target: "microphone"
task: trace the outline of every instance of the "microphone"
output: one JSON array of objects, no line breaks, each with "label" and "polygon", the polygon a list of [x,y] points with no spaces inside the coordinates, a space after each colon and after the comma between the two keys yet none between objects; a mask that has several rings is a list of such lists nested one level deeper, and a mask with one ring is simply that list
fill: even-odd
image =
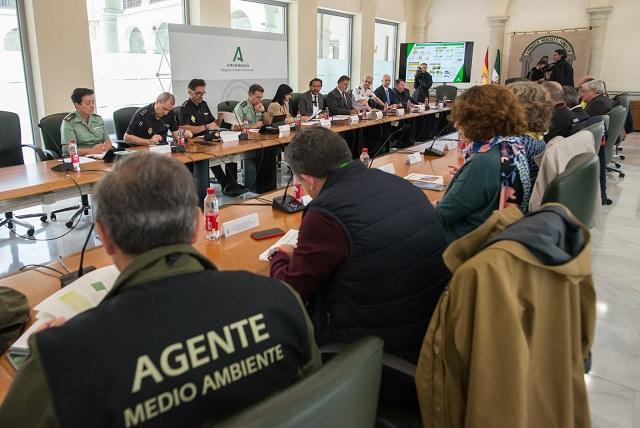
[{"label": "microphone", "polygon": [[439,133],[434,137],[430,146],[424,150],[423,154],[426,155],[440,157],[444,156],[444,152],[440,150],[436,149],[433,148],[435,142],[444,132],[445,131],[449,129],[449,124],[446,125],[448,126],[443,127]]},{"label": "microphone", "polygon": [[60,277],[61,287],[62,288],[68,285],[88,272],[96,270],[96,266],[87,266],[86,268],[83,266],[84,260],[85,251],[94,228],[94,223],[92,223],[90,227],[89,233],[87,235],[86,239],[82,248],[78,271],[72,272],[64,275]]},{"label": "microphone", "polygon": [[63,152],[62,145],[57,143],[56,139],[51,135],[48,130],[39,123],[38,122],[38,126],[43,132],[56,146],[60,153],[62,163],[51,168],[52,171],[56,172],[60,172],[73,171],[73,165],[69,162],[65,162],[64,154]]},{"label": "microphone", "polygon": [[[375,152],[371,158],[369,164],[368,168],[371,168],[374,160],[381,154],[381,152],[385,146],[391,139],[394,136],[399,133],[403,133],[406,129],[410,129],[410,124],[406,124],[401,127],[390,134],[383,144],[380,145]],[[389,149],[395,147],[395,144],[391,145],[390,145]]]},{"label": "microphone", "polygon": [[303,203],[295,199],[290,195],[287,192],[293,178],[293,173],[288,165],[287,166],[291,174],[291,175],[286,185],[282,199],[276,198],[272,199],[272,208],[289,214],[304,210],[305,208]]}]

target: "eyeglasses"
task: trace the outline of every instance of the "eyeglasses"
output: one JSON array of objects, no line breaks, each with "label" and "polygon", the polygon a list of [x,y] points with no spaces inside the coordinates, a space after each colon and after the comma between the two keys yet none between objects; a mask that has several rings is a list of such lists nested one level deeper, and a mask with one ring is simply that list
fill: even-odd
[{"label": "eyeglasses", "polygon": [[194,94],[198,96],[202,96],[206,94],[206,91],[190,91]]},{"label": "eyeglasses", "polygon": [[372,84],[372,81],[365,80],[365,83],[370,84]]}]

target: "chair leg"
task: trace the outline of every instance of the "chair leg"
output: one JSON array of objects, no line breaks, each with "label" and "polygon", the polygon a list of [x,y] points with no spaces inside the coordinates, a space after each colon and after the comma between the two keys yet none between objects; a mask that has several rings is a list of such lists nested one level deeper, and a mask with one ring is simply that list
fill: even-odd
[{"label": "chair leg", "polygon": [[625,177],[625,173],[618,169],[610,167],[607,167],[607,172],[615,172],[620,176],[618,177],[623,178]]},{"label": "chair leg", "polygon": [[39,217],[41,222],[46,222],[49,216],[45,213],[31,213],[33,214],[17,215],[14,217],[18,219],[32,218]]},{"label": "chair leg", "polygon": [[57,214],[68,211],[76,210],[80,208],[80,205],[74,205],[76,206],[72,206],[65,208],[52,211],[50,214],[51,219],[55,221],[57,218]]},{"label": "chair leg", "polygon": [[35,232],[34,226],[26,222],[19,219],[20,218],[15,218],[11,212],[5,214],[5,218],[0,223],[0,227],[6,224],[9,229],[13,230],[14,226],[17,225],[23,227],[27,229],[27,236],[33,236]]},{"label": "chair leg", "polygon": [[83,195],[81,199],[81,201],[82,205],[80,207],[72,216],[67,222],[66,225],[68,228],[72,228],[76,219],[83,214],[88,215],[89,213],[89,209],[91,208],[89,204],[88,195]]}]

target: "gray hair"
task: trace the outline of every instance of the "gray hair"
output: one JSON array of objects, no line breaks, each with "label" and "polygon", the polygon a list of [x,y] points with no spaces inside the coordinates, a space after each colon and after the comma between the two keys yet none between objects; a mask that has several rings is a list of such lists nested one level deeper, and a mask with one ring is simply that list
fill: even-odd
[{"label": "gray hair", "polygon": [[564,96],[562,86],[558,82],[552,81],[547,81],[542,84],[543,88],[546,89],[550,96],[552,101],[555,103],[560,103],[564,101],[563,94]]},{"label": "gray hair", "polygon": [[579,104],[579,99],[578,94],[575,88],[571,86],[564,86],[562,87],[563,91],[563,99],[566,105],[570,108],[572,108]]},{"label": "gray hair", "polygon": [[191,174],[185,166],[172,158],[151,152],[142,152],[130,155],[116,164],[112,171],[99,182],[93,199],[94,205],[95,220],[101,223],[106,234],[120,250],[129,255],[138,255],[158,247],[177,244],[190,244],[197,225],[198,207],[198,199]]},{"label": "gray hair", "polygon": [[582,86],[583,88],[590,89],[594,90],[597,94],[605,94],[606,90],[605,89],[605,85],[604,81],[600,80],[594,80],[586,82]]},{"label": "gray hair", "polygon": [[303,130],[297,133],[286,149],[284,157],[294,173],[298,175],[303,174],[309,175],[318,178],[325,178],[338,169],[345,163],[349,163],[352,159],[350,150],[345,140],[337,133],[322,127],[311,127]]},{"label": "gray hair", "polygon": [[156,100],[157,103],[161,103],[163,104],[167,102],[167,101],[171,101],[174,105],[175,103],[175,99],[174,95],[169,92],[161,92],[163,93],[159,94]]}]

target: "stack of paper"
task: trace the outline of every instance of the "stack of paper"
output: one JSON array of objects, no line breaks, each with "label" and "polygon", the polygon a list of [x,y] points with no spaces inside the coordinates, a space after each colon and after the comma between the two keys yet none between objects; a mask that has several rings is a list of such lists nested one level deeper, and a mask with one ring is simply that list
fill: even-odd
[{"label": "stack of paper", "polygon": [[284,245],[291,245],[295,246],[297,244],[298,236],[298,229],[290,229],[287,233],[280,238],[276,243],[271,246],[266,250],[259,256],[259,260],[264,261],[268,261],[269,254],[271,250]]}]

